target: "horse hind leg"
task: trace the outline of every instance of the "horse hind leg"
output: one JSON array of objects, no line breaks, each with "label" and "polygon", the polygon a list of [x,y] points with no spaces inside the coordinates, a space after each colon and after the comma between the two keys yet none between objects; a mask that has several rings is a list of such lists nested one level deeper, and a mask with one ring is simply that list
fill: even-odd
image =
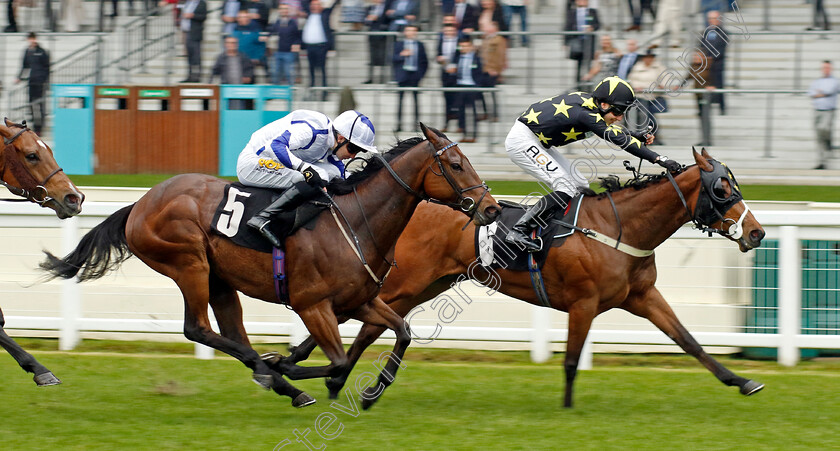
[{"label": "horse hind leg", "polygon": [[45,367],[36,360],[32,355],[27,352],[10,337],[6,333],[4,329],[5,322],[1,309],[0,312],[0,345],[15,359],[22,369],[29,373],[34,373],[33,379],[38,386],[47,386],[57,385],[62,382],[56,377]]},{"label": "horse hind leg", "polygon": [[[211,296],[211,284],[208,265],[204,261],[203,264],[186,264],[175,266],[183,268],[178,277],[173,277],[183,294],[185,303],[184,335],[189,339],[221,351],[236,358],[252,370],[255,375],[254,380],[266,389],[272,389],[277,393],[292,398],[292,406],[301,407],[314,403],[314,399],[285,381],[281,375],[269,369],[247,342],[244,329],[241,325],[242,319],[241,307],[235,292],[228,287],[226,291],[214,281],[213,288],[219,290]],[[219,335],[212,330],[208,316],[208,305],[212,297],[214,310],[221,329],[234,339]]]},{"label": "horse hind leg", "polygon": [[738,376],[705,352],[699,344],[681,323],[657,289],[653,288],[644,296],[629,299],[621,307],[633,314],[649,320],[682,348],[685,352],[694,357],[723,383],[728,386],[738,386],[741,394],[748,395],[755,394],[764,388],[764,384]]}]

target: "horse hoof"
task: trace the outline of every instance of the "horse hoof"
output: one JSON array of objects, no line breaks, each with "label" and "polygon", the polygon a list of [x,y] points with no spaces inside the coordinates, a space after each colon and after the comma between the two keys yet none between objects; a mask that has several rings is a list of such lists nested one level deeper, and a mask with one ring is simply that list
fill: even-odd
[{"label": "horse hoof", "polygon": [[311,396],[304,392],[302,392],[292,401],[292,405],[297,408],[300,408],[316,403],[316,399],[312,398]]},{"label": "horse hoof", "polygon": [[38,387],[58,385],[62,383],[54,374],[50,372],[46,372],[38,375],[35,375],[33,379]]},{"label": "horse hoof", "polygon": [[361,403],[363,410],[368,410],[374,404],[375,404],[378,399],[378,396],[377,398],[369,399],[363,397],[361,401]]},{"label": "horse hoof", "polygon": [[273,351],[271,352],[267,352],[260,355],[261,360],[270,365],[278,364],[283,358],[283,356],[277,352]]},{"label": "horse hoof", "polygon": [[252,378],[253,382],[254,382],[266,390],[271,390],[273,382],[273,377],[269,374],[261,374],[253,373]]},{"label": "horse hoof", "polygon": [[764,384],[759,383],[752,380],[748,380],[740,389],[740,392],[744,395],[748,396],[756,393],[760,391],[764,388]]}]

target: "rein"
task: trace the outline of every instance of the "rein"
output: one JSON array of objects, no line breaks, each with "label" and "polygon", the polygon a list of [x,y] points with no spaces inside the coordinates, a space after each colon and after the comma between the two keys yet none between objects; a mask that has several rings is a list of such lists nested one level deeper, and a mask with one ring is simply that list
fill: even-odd
[{"label": "rein", "polygon": [[[677,193],[695,229],[697,229],[711,237],[713,233],[717,233],[723,236],[730,237],[737,240],[741,238],[743,231],[743,222],[750,209],[744,202],[744,211],[737,221],[725,218],[724,215],[735,203],[743,202],[742,197],[738,196],[734,198],[734,202],[727,202],[731,204],[721,213],[715,206],[711,196],[701,178],[701,190],[700,197],[704,195],[708,197],[714,214],[713,220],[718,220],[722,222],[730,222],[731,224],[727,230],[715,228],[705,224],[697,217],[700,215],[700,209],[696,207],[694,212],[691,211],[683,194],[670,172],[666,171],[667,176]],[[701,168],[701,177],[703,173]]]},{"label": "rein", "polygon": [[34,179],[30,173],[18,167],[11,170],[15,176],[22,185],[27,184],[33,188],[16,187],[3,180],[6,172],[7,166],[16,161],[11,154],[15,151],[10,147],[22,134],[29,130],[24,120],[23,124],[13,124],[23,128],[10,138],[4,138],[5,151],[3,157],[6,161],[0,174],[0,184],[9,190],[13,194],[24,198],[22,199],[0,199],[3,201],[16,202],[29,201],[37,204],[43,207],[47,203],[54,200],[49,194],[45,186],[52,177],[64,170],[61,168],[57,168],[46,177],[43,181],[39,183]]}]

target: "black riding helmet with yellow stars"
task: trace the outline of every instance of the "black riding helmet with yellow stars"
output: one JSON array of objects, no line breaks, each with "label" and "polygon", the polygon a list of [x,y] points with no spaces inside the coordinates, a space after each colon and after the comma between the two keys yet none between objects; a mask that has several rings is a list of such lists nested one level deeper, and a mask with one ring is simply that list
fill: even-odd
[{"label": "black riding helmet with yellow stars", "polygon": [[[635,92],[627,82],[618,76],[610,76],[602,80],[593,90],[592,95],[595,100],[598,109],[602,115],[612,112],[616,117],[624,114],[628,108],[632,106],[636,100]],[[610,105],[610,108],[605,110],[600,105],[602,102]]]}]

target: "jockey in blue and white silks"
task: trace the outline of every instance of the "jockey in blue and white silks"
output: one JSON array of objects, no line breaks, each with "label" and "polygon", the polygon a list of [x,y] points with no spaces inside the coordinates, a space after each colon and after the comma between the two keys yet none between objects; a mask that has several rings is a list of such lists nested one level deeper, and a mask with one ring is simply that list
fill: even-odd
[{"label": "jockey in blue and white silks", "polygon": [[276,247],[281,247],[281,243],[266,227],[274,214],[292,209],[314,196],[331,181],[344,178],[344,166],[341,160],[353,157],[360,151],[376,152],[375,141],[375,128],[368,117],[356,111],[345,111],[332,122],[324,113],[307,110],[294,110],[286,116],[271,123],[254,132],[239,156],[237,164],[237,175],[242,185],[286,189],[275,202],[248,221],[248,225],[258,229]]}]

